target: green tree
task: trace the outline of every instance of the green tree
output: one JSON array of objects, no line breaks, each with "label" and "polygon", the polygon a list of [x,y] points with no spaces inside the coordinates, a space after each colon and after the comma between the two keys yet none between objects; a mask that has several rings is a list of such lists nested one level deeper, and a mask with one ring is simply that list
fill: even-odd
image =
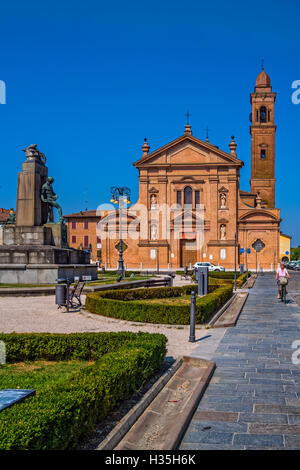
[{"label": "green tree", "polygon": [[295,248],[291,248],[291,260],[299,260],[300,258],[300,246],[299,246]]}]

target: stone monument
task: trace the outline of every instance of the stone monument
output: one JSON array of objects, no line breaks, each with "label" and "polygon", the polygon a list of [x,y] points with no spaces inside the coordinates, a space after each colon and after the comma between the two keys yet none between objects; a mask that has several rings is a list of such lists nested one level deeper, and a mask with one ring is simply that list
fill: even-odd
[{"label": "stone monument", "polygon": [[[57,278],[68,277],[72,282],[75,276],[79,277],[88,275],[93,279],[97,279],[97,267],[90,264],[90,256],[88,252],[69,248],[67,240],[67,229],[63,216],[61,207],[57,202],[58,197],[55,193],[53,188],[54,178],[48,176],[48,172],[45,155],[38,150],[36,143],[25,149],[26,159],[22,165],[22,171],[18,176],[17,205],[16,214],[3,228],[3,243],[0,247],[0,283],[31,283],[42,284],[55,283]],[[58,223],[54,223],[54,209],[58,210],[59,218]]]}]

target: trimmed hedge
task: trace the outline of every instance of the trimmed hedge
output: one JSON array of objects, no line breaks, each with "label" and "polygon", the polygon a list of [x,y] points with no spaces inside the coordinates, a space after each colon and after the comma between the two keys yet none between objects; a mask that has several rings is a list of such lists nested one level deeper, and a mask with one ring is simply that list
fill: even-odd
[{"label": "trimmed hedge", "polygon": [[109,333],[102,332],[100,333],[73,333],[69,334],[49,333],[16,333],[0,334],[0,341],[5,341],[6,351],[6,363],[29,361],[44,360],[53,361],[80,360],[89,361],[98,359],[106,353],[115,351],[122,346],[135,342],[140,342],[149,339],[149,334],[140,332],[136,333],[127,332]]},{"label": "trimmed hedge", "polygon": [[[247,273],[244,273],[240,275],[237,279],[237,287],[240,288],[242,287],[245,282],[247,277]],[[250,276],[250,273],[249,274]]]},{"label": "trimmed hedge", "polygon": [[[209,277],[221,279],[234,279],[234,271],[210,271],[209,273]],[[236,271],[237,278],[240,274],[240,271]]]},{"label": "trimmed hedge", "polygon": [[[1,335],[1,339],[6,342],[9,362],[23,353],[27,354],[26,359],[36,359],[39,346],[41,353],[39,359],[49,358],[50,347],[53,346],[57,354],[63,349],[64,358],[73,359],[78,358],[74,349],[79,345],[82,359],[97,359],[93,365],[89,365],[71,375],[64,384],[56,385],[37,392],[36,396],[28,399],[23,403],[10,407],[0,413],[0,449],[7,450],[29,449],[34,450],[49,450],[74,448],[81,438],[91,432],[96,423],[103,418],[122,400],[139,388],[149,376],[159,369],[166,351],[166,338],[161,334],[135,333],[84,333],[68,335],[29,334],[17,334]],[[63,347],[62,337],[65,337],[67,346]],[[42,346],[46,346],[48,352],[44,355]]]},{"label": "trimmed hedge", "polygon": [[[86,301],[86,309],[93,313],[125,320],[149,323],[174,324],[189,324],[190,312],[190,306],[181,304],[167,304],[159,301],[161,299],[190,294],[192,290],[197,290],[195,285],[180,287],[142,289],[138,289],[107,291],[88,294]],[[196,300],[196,323],[203,323],[232,296],[233,285],[217,286],[210,286],[210,293]],[[147,303],[142,301],[146,299],[157,299],[157,302]]]}]

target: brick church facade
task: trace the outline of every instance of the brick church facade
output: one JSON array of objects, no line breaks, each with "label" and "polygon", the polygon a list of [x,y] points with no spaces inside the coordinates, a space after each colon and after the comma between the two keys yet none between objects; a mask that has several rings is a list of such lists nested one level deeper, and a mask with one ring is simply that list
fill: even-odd
[{"label": "brick church facade", "polygon": [[[158,261],[160,268],[178,268],[191,265],[198,261],[209,261],[215,264],[220,264],[228,269],[233,268],[236,253],[237,263],[248,264],[249,269],[254,269],[257,263],[262,269],[271,269],[279,262],[280,218],[280,210],[275,207],[275,135],[276,129],[274,111],[276,93],[272,92],[271,82],[269,77],[263,69],[256,79],[255,89],[251,96],[252,113],[250,130],[251,138],[251,168],[250,193],[240,189],[240,172],[244,162],[238,158],[236,151],[237,145],[233,136],[229,145],[230,152],[225,152],[209,142],[200,140],[192,134],[191,125],[187,124],[183,135],[151,153],[147,140],[142,147],[143,156],[133,164],[139,170],[139,200],[130,208],[122,210],[122,235],[124,250],[124,261],[127,268],[156,268]],[[119,211],[110,211],[102,214],[100,233],[102,248],[102,263],[109,268],[117,268],[119,239]],[[262,250],[257,254],[252,246],[257,240]],[[110,222],[115,217],[113,228]],[[251,252],[246,254],[248,248]]]}]

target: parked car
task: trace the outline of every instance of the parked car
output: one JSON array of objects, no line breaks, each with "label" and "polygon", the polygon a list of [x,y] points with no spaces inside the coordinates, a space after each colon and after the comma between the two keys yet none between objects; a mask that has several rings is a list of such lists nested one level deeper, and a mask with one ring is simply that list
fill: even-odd
[{"label": "parked car", "polygon": [[212,264],[214,263],[206,262],[198,262],[194,264],[193,268],[196,269],[199,267],[208,267],[208,270],[211,271],[225,271],[225,269],[223,266],[217,265]]},{"label": "parked car", "polygon": [[295,262],[292,269],[295,270],[299,271],[300,269],[300,261],[295,261]]}]

